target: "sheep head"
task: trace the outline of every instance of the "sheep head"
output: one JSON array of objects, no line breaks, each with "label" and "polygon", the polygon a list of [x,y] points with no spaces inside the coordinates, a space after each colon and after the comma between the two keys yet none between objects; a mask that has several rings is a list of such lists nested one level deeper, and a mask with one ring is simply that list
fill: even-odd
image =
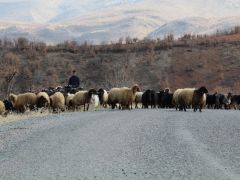
[{"label": "sheep head", "polygon": [[99,89],[97,93],[99,97],[100,102],[101,106],[103,102],[103,98],[104,90],[103,89]]},{"label": "sheep head", "polygon": [[97,93],[99,94],[97,95],[103,95],[104,94],[104,90],[103,89],[99,89]]},{"label": "sheep head", "polygon": [[164,92],[169,93],[170,93],[170,88],[165,88]]},{"label": "sheep head", "polygon": [[228,100],[229,99],[233,97],[233,95],[230,91],[227,95]]},{"label": "sheep head", "polygon": [[149,89],[145,91],[147,92],[145,93],[150,94],[151,93],[151,89]]},{"label": "sheep head", "polygon": [[135,86],[134,84],[132,88],[131,88],[133,92],[133,93],[140,92],[140,88],[136,83]]},{"label": "sheep head", "polygon": [[17,99],[17,95],[11,93],[9,96],[9,100],[14,104],[15,104]]},{"label": "sheep head", "polygon": [[230,99],[224,98],[223,101],[224,105],[230,105],[231,101]]},{"label": "sheep head", "polygon": [[91,95],[97,94],[96,90],[94,89],[90,89],[88,92],[88,97],[91,98],[93,96]]},{"label": "sheep head", "polygon": [[208,93],[208,89],[207,91],[206,87],[203,86],[198,89],[198,90],[201,94]]}]

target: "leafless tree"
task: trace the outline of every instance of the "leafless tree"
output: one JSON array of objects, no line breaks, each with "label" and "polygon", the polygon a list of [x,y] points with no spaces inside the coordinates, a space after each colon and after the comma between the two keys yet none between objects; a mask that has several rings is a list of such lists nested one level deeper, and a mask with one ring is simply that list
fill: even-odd
[{"label": "leafless tree", "polygon": [[19,58],[14,54],[10,52],[10,53],[5,54],[1,59],[0,62],[0,77],[2,77],[3,84],[5,96],[5,98],[8,97],[9,94],[12,90],[14,83],[14,79],[16,76],[19,70]]},{"label": "leafless tree", "polygon": [[18,38],[15,42],[15,46],[16,46],[18,50],[22,51],[27,49],[28,47],[29,49],[29,40],[23,37]]}]

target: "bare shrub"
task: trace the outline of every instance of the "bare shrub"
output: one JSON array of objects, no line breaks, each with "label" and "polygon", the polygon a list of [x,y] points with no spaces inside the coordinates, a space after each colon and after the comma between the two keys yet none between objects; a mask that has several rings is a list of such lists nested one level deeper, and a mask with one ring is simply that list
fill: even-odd
[{"label": "bare shrub", "polygon": [[10,53],[5,54],[0,60],[0,78],[2,78],[3,84],[2,82],[3,86],[4,94],[5,98],[8,97],[8,96],[12,89],[14,83],[14,79],[18,72],[19,72],[19,68],[20,64],[19,59],[16,55],[10,52]]},{"label": "bare shrub", "polygon": [[18,38],[15,42],[15,45],[18,50],[22,51],[27,49],[28,47],[29,49],[29,40],[23,37]]}]

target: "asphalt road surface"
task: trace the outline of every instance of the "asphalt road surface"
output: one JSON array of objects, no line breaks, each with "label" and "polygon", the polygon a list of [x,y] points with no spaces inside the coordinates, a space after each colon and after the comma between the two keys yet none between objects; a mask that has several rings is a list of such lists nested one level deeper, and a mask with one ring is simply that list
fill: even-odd
[{"label": "asphalt road surface", "polygon": [[131,111],[107,111],[71,113],[51,115],[45,117],[11,123],[0,126],[0,180],[27,180],[42,179],[46,180],[77,179],[89,180],[94,179],[106,180],[113,179],[131,179],[139,180],[152,179],[156,180],[163,179],[219,179],[240,179],[240,111],[204,110],[203,113],[195,113],[191,111],[185,112],[177,112],[174,110],[135,110]]}]

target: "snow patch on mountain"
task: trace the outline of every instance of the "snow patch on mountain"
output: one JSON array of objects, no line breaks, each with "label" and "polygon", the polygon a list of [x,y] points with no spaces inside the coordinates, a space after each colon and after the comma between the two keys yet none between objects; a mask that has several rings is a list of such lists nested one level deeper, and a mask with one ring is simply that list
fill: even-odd
[{"label": "snow patch on mountain", "polygon": [[51,43],[58,43],[67,40],[76,40],[80,42],[87,40],[96,43],[116,41],[121,37],[134,37],[143,38],[147,36],[153,38],[160,37],[171,33],[180,36],[186,33],[199,34],[207,33],[207,34],[216,32],[218,30],[228,30],[240,24],[240,0],[191,0],[133,0],[76,0],[0,0],[0,37],[16,38],[22,36],[35,40],[42,40]]},{"label": "snow patch on mountain", "polygon": [[148,37],[153,38],[161,38],[165,36],[165,35],[172,34],[176,36],[177,37],[181,36],[185,34],[212,34],[217,32],[218,31],[222,32],[227,31],[235,27],[236,26],[240,26],[240,17],[236,17],[220,18],[205,18],[196,17],[192,18],[188,18],[177,20],[171,21],[161,26],[154,31],[150,33],[149,33]]}]

